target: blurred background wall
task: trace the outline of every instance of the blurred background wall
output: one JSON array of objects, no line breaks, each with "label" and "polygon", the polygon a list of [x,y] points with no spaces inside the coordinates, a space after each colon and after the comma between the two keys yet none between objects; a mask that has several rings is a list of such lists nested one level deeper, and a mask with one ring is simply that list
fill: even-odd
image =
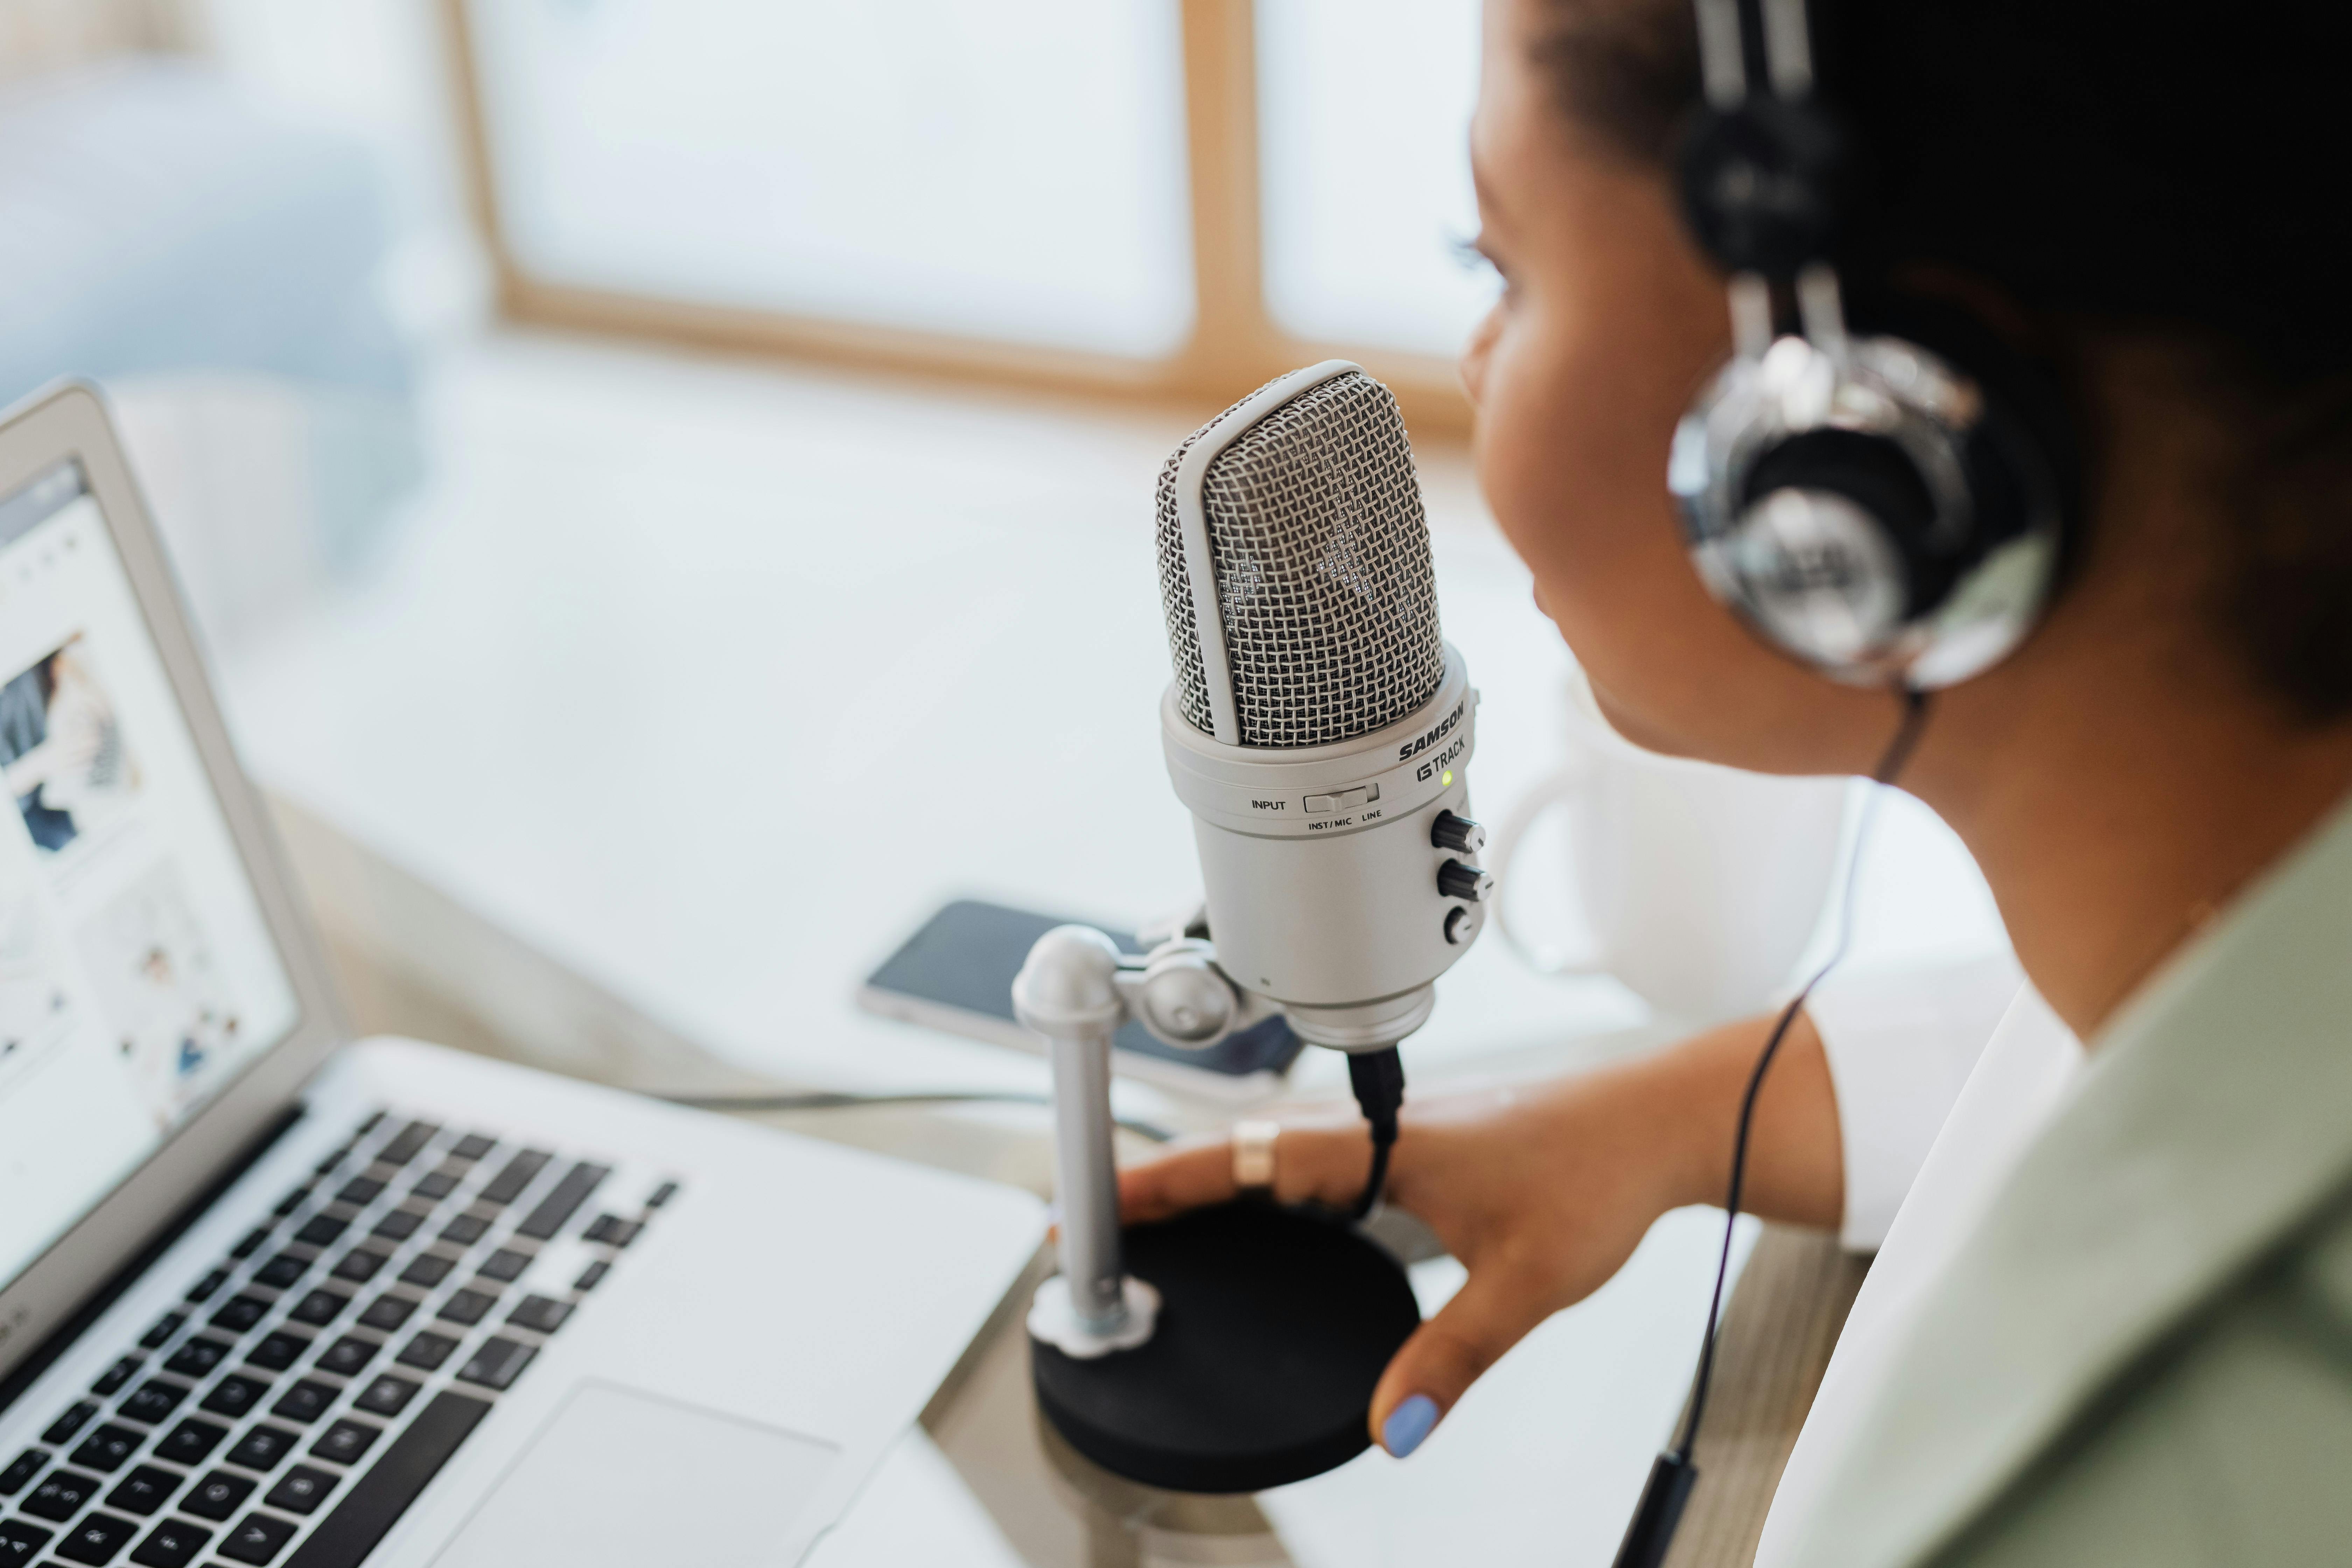
[{"label": "blurred background wall", "polygon": [[949,377],[977,388],[1037,386],[1192,405],[1217,405],[1289,367],[1336,353],[1360,360],[1397,388],[1418,436],[1444,438],[1467,429],[1451,354],[1492,289],[1458,250],[1475,225],[1461,136],[1475,89],[1475,0],[1013,0],[845,5],[811,0],[0,0],[0,399],[66,373],[99,378],[113,395],[208,633],[232,640],[364,559],[424,475],[414,393],[421,364],[504,321]]}]

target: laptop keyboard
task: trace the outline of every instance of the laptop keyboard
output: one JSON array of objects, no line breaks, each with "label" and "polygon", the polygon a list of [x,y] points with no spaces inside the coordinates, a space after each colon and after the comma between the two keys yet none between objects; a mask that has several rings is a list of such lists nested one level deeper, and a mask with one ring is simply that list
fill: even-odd
[{"label": "laptop keyboard", "polygon": [[83,1394],[59,1408],[35,1443],[0,1467],[0,1566],[128,1563],[145,1568],[356,1568],[579,1306],[677,1186],[668,1182],[614,1205],[608,1167],[466,1131],[376,1113],[215,1265],[200,1271],[179,1305],[152,1323]]}]

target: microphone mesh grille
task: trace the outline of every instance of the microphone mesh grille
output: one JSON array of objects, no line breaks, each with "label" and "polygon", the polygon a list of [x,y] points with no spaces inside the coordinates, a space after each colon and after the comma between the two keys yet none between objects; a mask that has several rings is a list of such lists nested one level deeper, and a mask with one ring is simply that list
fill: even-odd
[{"label": "microphone mesh grille", "polygon": [[[1344,742],[1401,721],[1433,697],[1444,677],[1444,657],[1427,524],[1402,415],[1389,389],[1361,372],[1349,372],[1280,405],[1220,454],[1205,470],[1202,493],[1243,745],[1297,749]],[[1213,732],[1176,499],[1177,468],[1192,446],[1234,414],[1230,408],[1183,443],[1160,471],[1157,510],[1160,584],[1181,710],[1196,729]]]}]

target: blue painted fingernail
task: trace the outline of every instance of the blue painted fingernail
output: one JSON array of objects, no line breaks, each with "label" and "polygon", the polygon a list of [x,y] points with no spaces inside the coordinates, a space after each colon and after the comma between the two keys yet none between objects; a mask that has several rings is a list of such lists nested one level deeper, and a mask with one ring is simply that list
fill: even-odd
[{"label": "blue painted fingernail", "polygon": [[1415,1394],[1395,1406],[1381,1426],[1381,1446],[1395,1458],[1402,1459],[1417,1449],[1437,1423],[1439,1411],[1430,1396]]}]

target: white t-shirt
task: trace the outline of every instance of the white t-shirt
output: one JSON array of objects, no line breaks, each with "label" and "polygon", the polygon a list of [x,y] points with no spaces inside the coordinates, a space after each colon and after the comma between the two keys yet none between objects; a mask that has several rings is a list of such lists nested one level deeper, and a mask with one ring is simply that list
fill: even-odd
[{"label": "white t-shirt", "polygon": [[1829,1475],[1933,1279],[2080,1070],[2084,1052],[2067,1027],[2007,962],[2010,1002],[1992,1028],[1984,1024],[1987,993],[2003,983],[1999,963],[1871,977],[1823,987],[1809,1005],[1830,1060],[1846,1153],[1847,1201],[1843,1239],[1858,1251],[1877,1242],[1877,1257],[1858,1295],[1776,1492],[1754,1561],[1756,1568],[1783,1568]]}]

